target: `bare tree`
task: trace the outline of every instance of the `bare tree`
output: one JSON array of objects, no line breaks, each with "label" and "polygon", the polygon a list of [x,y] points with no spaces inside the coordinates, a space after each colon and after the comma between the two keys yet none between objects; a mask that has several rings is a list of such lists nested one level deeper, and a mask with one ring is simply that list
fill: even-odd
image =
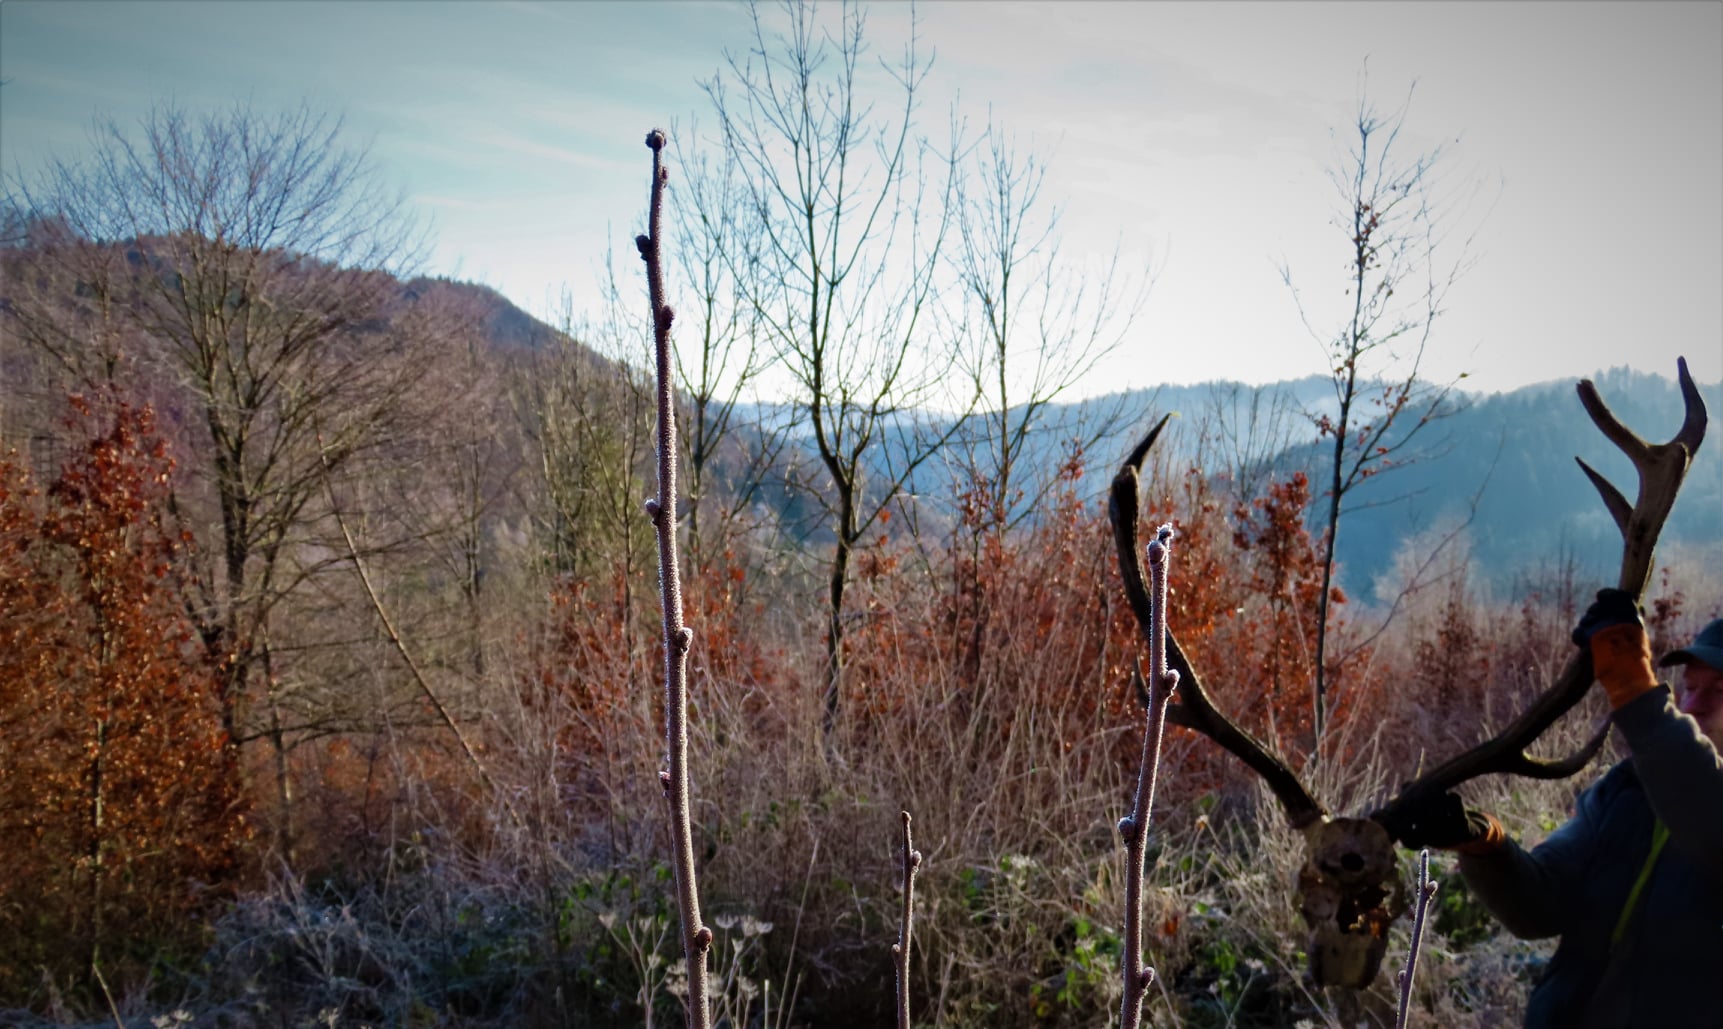
[{"label": "bare tree", "polygon": [[[718,114],[727,157],[741,170],[762,244],[759,263],[743,278],[778,369],[787,377],[821,474],[812,484],[834,540],[827,578],[824,726],[828,734],[837,722],[844,660],[845,598],[852,557],[918,469],[950,439],[959,420],[927,421],[921,413],[940,401],[950,354],[939,347],[933,321],[939,265],[953,210],[954,157],[935,151],[915,132],[916,99],[930,67],[912,34],[900,58],[873,68],[868,57],[861,9],[845,3],[833,30],[821,27],[810,4],[788,3],[781,34],[769,31],[758,8],[753,8],[754,45],[747,56],[729,55],[725,68],[704,87]],[[877,113],[867,94],[876,72],[896,91],[900,104],[889,116]]]},{"label": "bare tree", "polygon": [[687,299],[682,305],[682,339],[691,342],[673,352],[680,403],[687,408],[685,441],[688,463],[686,514],[691,570],[696,581],[737,521],[758,502],[760,490],[783,451],[787,435],[783,426],[761,416],[762,407],[747,402],[769,358],[762,340],[762,312],[750,296],[750,277],[760,267],[760,221],[752,216],[749,192],[734,166],[701,153],[684,153],[677,143],[680,172],[668,191],[675,243],[673,259]]},{"label": "bare tree", "polygon": [[1202,402],[1196,428],[1197,468],[1221,467],[1235,503],[1247,503],[1263,495],[1277,469],[1282,454],[1302,438],[1303,413],[1299,405],[1279,384],[1252,386],[1236,382],[1212,383]]},{"label": "bare tree", "polygon": [[[1444,154],[1440,147],[1408,157],[1401,135],[1411,97],[1397,111],[1384,116],[1366,99],[1360,100],[1353,126],[1354,138],[1330,175],[1340,204],[1333,224],[1345,234],[1348,250],[1347,311],[1333,331],[1314,326],[1288,268],[1281,268],[1308,332],[1327,352],[1333,379],[1335,409],[1312,414],[1320,433],[1330,444],[1323,550],[1323,587],[1319,601],[1313,697],[1314,753],[1320,753],[1327,705],[1330,613],[1338,532],[1348,497],[1366,479],[1413,458],[1423,428],[1454,409],[1454,383],[1436,384],[1422,377],[1423,357],[1450,288],[1469,265],[1469,238],[1453,241],[1454,218],[1461,211],[1444,192],[1438,171]],[[1458,257],[1446,257],[1457,241]]]},{"label": "bare tree", "polygon": [[1064,433],[1083,446],[1096,443],[1100,432],[1085,434],[1082,425],[1047,425],[1045,410],[1119,345],[1141,308],[1149,285],[1147,277],[1121,273],[1117,251],[1096,276],[1061,251],[1058,234],[1059,212],[1043,195],[1046,161],[1017,147],[1000,126],[990,124],[972,159],[974,180],[965,180],[958,224],[961,245],[953,249],[953,262],[962,287],[964,357],[982,401],[966,470],[986,495],[991,518],[999,528],[1009,528],[1032,510],[1052,480],[1021,475],[1032,433]]},{"label": "bare tree", "polygon": [[19,231],[18,244],[0,253],[7,299],[5,345],[8,351],[22,351],[48,365],[49,372],[33,377],[38,385],[94,390],[118,384],[139,359],[134,328],[126,320],[127,252],[110,240],[86,237],[64,217],[50,215],[27,221]]},{"label": "bare tree", "polygon": [[516,388],[519,415],[539,469],[539,502],[535,506],[544,563],[553,575],[597,576],[619,568],[627,582],[643,563],[651,545],[650,528],[639,525],[637,479],[651,463],[653,392],[650,371],[639,364],[641,340],[651,338],[643,323],[629,316],[612,268],[597,315],[577,325],[571,298],[565,298],[560,328],[552,342],[525,361]]},{"label": "bare tree", "polygon": [[[204,475],[217,528],[210,532],[220,568],[202,579],[210,589],[199,618],[205,645],[226,661],[221,698],[225,727],[234,743],[261,736],[272,740],[284,816],[290,800],[271,614],[280,600],[327,564],[306,551],[306,527],[318,520],[325,479],[385,445],[405,422],[401,412],[423,365],[410,354],[427,327],[396,322],[397,281],[392,273],[416,258],[415,236],[397,197],[383,188],[365,151],[345,144],[340,121],[303,107],[273,116],[242,106],[199,117],[172,105],[154,108],[133,133],[113,121],[98,122],[87,161],[54,163],[23,196],[38,219],[66,230],[57,240],[60,271],[99,304],[81,306],[56,334],[47,306],[14,317],[40,346],[83,377],[112,374],[122,356],[117,348],[81,348],[83,317],[123,325],[139,346],[136,362],[177,382],[196,444],[194,468]],[[261,706],[251,694],[258,681],[265,687]]]},{"label": "bare tree", "polygon": [[386,461],[370,463],[367,486],[373,496],[348,498],[345,511],[357,505],[369,514],[369,533],[386,541],[418,541],[418,546],[398,546],[402,559],[435,570],[435,580],[451,584],[455,622],[432,629],[443,642],[434,650],[436,662],[452,667],[466,667],[475,681],[484,678],[493,633],[502,618],[506,597],[496,591],[498,573],[505,570],[496,548],[497,527],[518,512],[518,489],[527,449],[509,407],[510,370],[524,361],[525,353],[492,344],[490,326],[509,305],[503,298],[483,288],[421,277],[405,285],[409,302],[422,309],[416,318],[443,346],[419,383],[421,395],[435,398],[435,403],[419,405],[414,434],[394,448]]}]

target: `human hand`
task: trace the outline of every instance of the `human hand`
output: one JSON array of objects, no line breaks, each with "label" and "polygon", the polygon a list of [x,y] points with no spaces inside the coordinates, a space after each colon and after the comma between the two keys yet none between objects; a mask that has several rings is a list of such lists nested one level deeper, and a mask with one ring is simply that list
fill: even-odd
[{"label": "human hand", "polygon": [[1594,636],[1604,630],[1618,625],[1631,624],[1639,625],[1643,632],[1643,623],[1640,610],[1633,595],[1624,590],[1613,588],[1600,590],[1571,633],[1571,638],[1576,646],[1587,647]]},{"label": "human hand", "polygon": [[1596,679],[1604,688],[1612,709],[1619,709],[1639,696],[1655,688],[1658,682],[1652,667],[1649,641],[1635,598],[1625,590],[1604,588],[1576,625],[1571,637],[1576,644],[1589,651]]},{"label": "human hand", "polygon": [[1462,799],[1453,791],[1417,798],[1379,820],[1386,830],[1405,847],[1414,849],[1425,848],[1459,851],[1465,853],[1482,853],[1496,848],[1506,837],[1494,816],[1466,808]]}]

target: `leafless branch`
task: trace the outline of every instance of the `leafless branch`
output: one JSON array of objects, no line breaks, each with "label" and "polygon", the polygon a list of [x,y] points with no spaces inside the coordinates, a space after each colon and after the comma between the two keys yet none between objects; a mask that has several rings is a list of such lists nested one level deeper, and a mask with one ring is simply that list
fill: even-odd
[{"label": "leafless branch", "polygon": [[898,942],[892,947],[896,985],[896,1009],[898,1029],[911,1029],[909,989],[909,963],[913,921],[915,877],[922,863],[922,854],[913,847],[910,812],[904,810],[901,814],[902,836],[902,863],[903,891]]},{"label": "leafless branch", "polygon": [[1428,912],[1438,888],[1438,882],[1429,878],[1429,850],[1420,850],[1418,861],[1418,872],[1415,886],[1414,911],[1406,965],[1397,975],[1399,997],[1395,1029],[1405,1029],[1410,1012],[1413,981],[1423,941],[1423,934],[1427,924]]},{"label": "leafless branch", "polygon": [[655,129],[645,139],[653,155],[648,232],[635,240],[647,267],[654,337],[658,408],[658,480],[656,497],[648,500],[645,507],[654,525],[658,542],[665,669],[666,767],[659,773],[672,818],[673,854],[681,932],[687,967],[686,1015],[689,1029],[709,1029],[711,1023],[707,961],[714,933],[701,921],[690,815],[690,779],[688,767],[688,697],[686,663],[694,632],[684,625],[676,543],[677,459],[674,377],[670,333],[674,312],[664,300],[661,244],[661,216],[668,169],[663,165],[664,131]]}]

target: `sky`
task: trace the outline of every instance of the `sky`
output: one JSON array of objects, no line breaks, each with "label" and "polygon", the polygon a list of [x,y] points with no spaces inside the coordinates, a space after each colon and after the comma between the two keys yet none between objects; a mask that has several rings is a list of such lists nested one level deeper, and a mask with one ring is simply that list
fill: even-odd
[{"label": "sky", "polygon": [[[920,39],[936,53],[922,102],[922,128],[943,133],[952,105],[973,124],[993,119],[1048,162],[1044,196],[1059,206],[1061,250],[1081,263],[1118,253],[1122,272],[1152,281],[1146,303],[1121,347],[1076,388],[1077,395],[1221,379],[1262,383],[1325,372],[1328,362],[1282,275],[1287,270],[1320,337],[1342,311],[1347,240],[1334,228],[1335,192],[1329,177],[1362,94],[1386,111],[1408,104],[1401,146],[1438,148],[1470,263],[1435,327],[1422,370],[1485,393],[1626,365],[1670,376],[1682,354],[1701,383],[1723,381],[1723,2],[1044,3],[955,0],[918,5]],[[0,174],[27,182],[50,156],[77,159],[98,115],[129,124],[161,100],[202,111],[242,100],[266,109],[309,104],[338,114],[431,232],[424,271],[487,284],[539,317],[553,317],[566,291],[577,312],[595,313],[603,264],[642,228],[649,173],[644,131],[663,125],[707,148],[715,119],[700,84],[751,43],[748,9],[737,2],[539,3],[0,0]],[[879,52],[893,52],[908,35],[910,7],[884,2],[869,8],[868,35]]]}]

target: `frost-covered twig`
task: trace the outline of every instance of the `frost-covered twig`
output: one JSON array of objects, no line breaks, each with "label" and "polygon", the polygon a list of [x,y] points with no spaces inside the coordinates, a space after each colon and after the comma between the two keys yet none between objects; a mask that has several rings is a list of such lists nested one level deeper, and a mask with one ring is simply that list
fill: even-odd
[{"label": "frost-covered twig", "polygon": [[1399,998],[1395,1029],[1405,1029],[1410,1010],[1413,980],[1423,940],[1423,934],[1427,919],[1427,914],[1438,888],[1438,882],[1429,878],[1429,850],[1425,849],[1419,853],[1414,913],[1406,966],[1398,973]]},{"label": "frost-covered twig", "polygon": [[668,173],[661,156],[667,140],[663,130],[653,129],[645,139],[653,153],[648,232],[635,240],[647,267],[655,347],[658,419],[657,446],[658,484],[656,497],[646,500],[646,509],[654,524],[659,554],[665,672],[666,764],[659,774],[670,809],[678,906],[687,966],[686,1024],[693,1029],[709,1029],[707,956],[714,936],[700,918],[690,813],[690,781],[687,762],[688,741],[686,660],[693,634],[683,623],[681,592],[676,545],[676,434],[670,340],[673,311],[664,299],[660,241],[661,210]]},{"label": "frost-covered twig", "polygon": [[913,848],[910,813],[904,810],[901,814],[902,824],[902,854],[903,891],[899,940],[893,947],[896,987],[897,1026],[901,1029],[911,1029],[908,979],[913,917],[914,880],[922,862],[922,854]]},{"label": "frost-covered twig", "polygon": [[1119,821],[1119,830],[1127,851],[1125,933],[1122,969],[1124,990],[1121,1009],[1121,1022],[1124,1029],[1135,1029],[1140,1025],[1144,999],[1156,973],[1142,958],[1142,897],[1148,832],[1157,777],[1167,703],[1178,682],[1178,674],[1166,668],[1166,617],[1167,577],[1170,543],[1174,534],[1172,524],[1162,525],[1147,549],[1150,578],[1151,619],[1147,630],[1150,653],[1148,679],[1150,701],[1146,715],[1142,754],[1132,813]]}]

